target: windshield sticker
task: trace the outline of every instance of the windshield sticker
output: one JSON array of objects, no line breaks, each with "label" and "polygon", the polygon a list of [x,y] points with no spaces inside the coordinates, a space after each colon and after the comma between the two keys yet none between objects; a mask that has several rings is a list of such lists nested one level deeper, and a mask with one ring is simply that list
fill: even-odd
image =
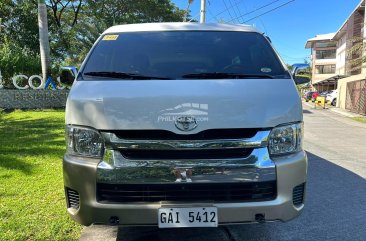
[{"label": "windshield sticker", "polygon": [[265,73],[269,73],[272,72],[272,69],[270,68],[263,67],[265,68],[261,68],[261,72]]},{"label": "windshield sticker", "polygon": [[105,35],[102,40],[112,41],[117,40],[119,35]]}]

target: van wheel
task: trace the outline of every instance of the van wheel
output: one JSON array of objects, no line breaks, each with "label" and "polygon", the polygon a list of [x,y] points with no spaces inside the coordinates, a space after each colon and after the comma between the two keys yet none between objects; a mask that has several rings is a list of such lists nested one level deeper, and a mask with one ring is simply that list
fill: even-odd
[{"label": "van wheel", "polygon": [[331,103],[332,106],[336,106],[336,97]]}]

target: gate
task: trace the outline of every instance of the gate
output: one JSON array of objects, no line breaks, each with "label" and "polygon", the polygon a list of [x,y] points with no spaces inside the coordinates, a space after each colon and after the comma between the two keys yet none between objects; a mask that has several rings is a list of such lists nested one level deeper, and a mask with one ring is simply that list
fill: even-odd
[{"label": "gate", "polygon": [[359,114],[366,115],[366,80],[358,80],[360,81],[355,81],[347,83],[346,107],[346,109],[352,112],[358,113]]}]

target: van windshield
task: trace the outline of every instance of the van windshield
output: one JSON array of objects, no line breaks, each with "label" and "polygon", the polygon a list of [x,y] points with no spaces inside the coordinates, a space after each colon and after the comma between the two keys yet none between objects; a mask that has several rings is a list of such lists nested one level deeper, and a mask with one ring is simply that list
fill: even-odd
[{"label": "van windshield", "polygon": [[226,79],[263,78],[290,78],[289,73],[285,69],[270,45],[263,35],[253,32],[194,31],[162,31],[158,32],[129,32],[104,35],[97,44],[90,55],[82,72],[84,80],[99,78],[118,79]]}]

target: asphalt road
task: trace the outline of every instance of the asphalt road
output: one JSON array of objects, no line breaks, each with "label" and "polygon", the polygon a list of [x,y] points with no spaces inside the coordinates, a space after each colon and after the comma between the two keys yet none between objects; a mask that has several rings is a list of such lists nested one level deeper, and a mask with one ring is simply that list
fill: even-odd
[{"label": "asphalt road", "polygon": [[254,241],[265,240],[309,240],[314,241],[337,240],[341,241],[350,240],[366,240],[366,125],[354,121],[327,110],[316,110],[305,104],[304,109],[305,133],[305,148],[308,154],[309,160],[306,206],[301,216],[296,219],[286,223],[273,223],[225,226],[214,229],[210,228],[182,229],[169,229],[121,227],[93,226],[85,228],[80,239],[91,241],[95,240],[148,241],[160,240],[165,241],[196,241],[208,240],[212,241],[219,240],[237,241],[242,240]]}]

